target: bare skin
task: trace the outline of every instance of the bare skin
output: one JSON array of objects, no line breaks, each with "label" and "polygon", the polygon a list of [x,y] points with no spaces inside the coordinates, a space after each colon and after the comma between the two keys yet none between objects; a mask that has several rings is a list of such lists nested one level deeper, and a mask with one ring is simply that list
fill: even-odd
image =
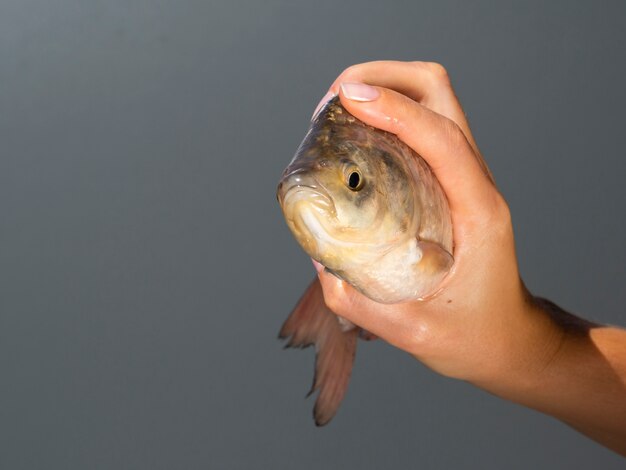
[{"label": "bare skin", "polygon": [[[564,422],[609,448],[626,456],[626,330],[590,323],[566,312],[548,301],[533,297],[526,289],[519,275],[509,208],[499,192],[474,140],[464,113],[444,68],[438,64],[419,62],[410,63],[386,61],[361,64],[346,69],[331,86],[330,91],[339,95],[347,110],[366,123],[396,134],[427,161],[437,176],[449,200],[454,228],[455,264],[436,294],[424,300],[391,305],[378,304],[317,266],[326,304],[334,312],[408,353],[441,374],[467,381],[491,393],[550,415]],[[355,83],[367,84],[371,87],[349,86]]]}]

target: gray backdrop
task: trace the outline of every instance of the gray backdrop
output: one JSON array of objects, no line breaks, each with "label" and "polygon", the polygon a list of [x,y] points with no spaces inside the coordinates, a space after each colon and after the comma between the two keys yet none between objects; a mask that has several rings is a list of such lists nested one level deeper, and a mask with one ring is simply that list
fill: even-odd
[{"label": "gray backdrop", "polygon": [[522,273],[530,289],[596,321],[625,325],[625,195],[625,3],[617,2],[396,1],[302,2],[3,0],[0,13],[0,469],[391,468],[623,468],[624,461],[555,420],[501,400],[461,382],[440,377],[382,341],[360,345],[350,390],[338,415],[327,428],[315,429],[311,416],[312,400],[304,401],[313,373],[313,351],[284,351],[275,334],[314,271],[287,230],[274,197],[275,183],[305,133],[312,109],[341,69],[351,64],[375,59],[436,60],[446,65],[469,116],[478,141],[512,209]]}]

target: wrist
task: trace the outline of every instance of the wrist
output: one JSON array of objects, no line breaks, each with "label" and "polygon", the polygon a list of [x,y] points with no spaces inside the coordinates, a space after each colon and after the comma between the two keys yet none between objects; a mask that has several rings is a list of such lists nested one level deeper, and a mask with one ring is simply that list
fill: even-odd
[{"label": "wrist", "polygon": [[516,314],[507,316],[510,324],[507,337],[500,339],[495,367],[470,382],[475,385],[503,398],[530,406],[529,401],[542,386],[546,372],[559,355],[568,336],[567,328],[560,322],[555,319],[552,309],[555,305],[542,299],[526,294]]}]

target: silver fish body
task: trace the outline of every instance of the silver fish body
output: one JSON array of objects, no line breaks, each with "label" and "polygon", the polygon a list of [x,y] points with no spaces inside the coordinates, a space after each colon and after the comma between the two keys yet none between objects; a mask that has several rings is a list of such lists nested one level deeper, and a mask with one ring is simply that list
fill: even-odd
[{"label": "silver fish body", "polygon": [[[371,299],[383,303],[393,303],[422,298],[432,293],[452,266],[452,225],[446,197],[430,168],[424,160],[394,135],[369,126],[348,113],[336,96],[320,110],[292,160],[285,170],[278,186],[277,196],[288,226],[307,254]],[[315,411],[316,423],[323,424],[332,418],[346,390],[356,344],[354,332],[338,321],[323,303],[320,285],[315,280],[281,330],[281,337],[291,337],[290,346],[317,345],[318,353],[315,388],[321,388]],[[326,357],[325,350],[339,351],[334,362]]]},{"label": "silver fish body", "polygon": [[[287,224],[298,241],[309,255],[367,296],[379,302],[392,303],[419,298],[432,292],[452,263],[452,227],[447,200],[438,182],[426,162],[394,135],[368,126],[348,113],[335,97],[319,113],[279,183],[278,196]],[[350,177],[356,185],[350,188]]]}]

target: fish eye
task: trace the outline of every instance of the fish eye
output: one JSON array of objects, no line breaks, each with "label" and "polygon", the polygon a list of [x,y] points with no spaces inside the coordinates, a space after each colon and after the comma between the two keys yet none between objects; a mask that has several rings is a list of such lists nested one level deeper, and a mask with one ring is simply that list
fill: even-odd
[{"label": "fish eye", "polygon": [[349,188],[353,191],[357,191],[361,189],[363,185],[363,179],[359,171],[353,169],[348,173],[347,180],[347,184]]}]

